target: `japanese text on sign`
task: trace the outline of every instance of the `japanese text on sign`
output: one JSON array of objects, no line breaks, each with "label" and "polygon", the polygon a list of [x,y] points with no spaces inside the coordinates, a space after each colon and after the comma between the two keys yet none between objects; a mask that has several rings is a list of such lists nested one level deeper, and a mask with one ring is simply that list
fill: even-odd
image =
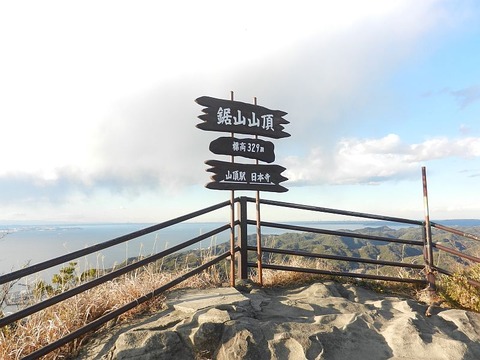
[{"label": "japanese text on sign", "polygon": [[201,129],[211,131],[224,131],[228,132],[264,136],[274,138],[281,138],[291,136],[284,131],[284,124],[290,123],[282,117],[288,113],[278,110],[273,110],[260,106],[236,101],[219,99],[203,96],[194,100],[205,108],[201,109],[203,113],[197,117],[204,121],[196,126]]},{"label": "japanese text on sign", "polygon": [[271,177],[270,173],[260,173],[254,172],[250,173],[250,178],[248,182],[247,177],[247,171],[232,170],[234,171],[227,170],[224,180],[220,180],[223,182],[228,182],[258,184],[267,184],[276,185],[270,181]]},{"label": "japanese text on sign", "polygon": [[254,112],[252,112],[252,117],[247,117],[243,116],[241,109],[237,110],[236,116],[231,114],[231,108],[224,108],[220,107],[217,112],[217,124],[219,124],[239,126],[243,125],[244,126],[261,128],[265,130],[269,130],[274,131],[274,114],[269,114],[261,115],[259,119]]},{"label": "japanese text on sign", "polygon": [[236,152],[260,153],[263,153],[266,149],[258,143],[245,142],[233,141],[232,146],[232,150]]},{"label": "japanese text on sign", "polygon": [[241,156],[246,158],[250,158],[263,161],[270,163],[275,160],[274,147],[273,143],[259,139],[250,139],[230,137],[221,137],[211,141],[209,148],[213,153],[218,154],[236,156]]},{"label": "japanese text on sign", "polygon": [[277,192],[283,192],[288,190],[279,184],[288,179],[280,174],[286,169],[277,165],[259,165],[224,162],[216,160],[208,160],[205,164],[212,166],[207,171],[214,173],[211,178],[213,181],[206,185],[208,188],[224,190],[259,190]]}]

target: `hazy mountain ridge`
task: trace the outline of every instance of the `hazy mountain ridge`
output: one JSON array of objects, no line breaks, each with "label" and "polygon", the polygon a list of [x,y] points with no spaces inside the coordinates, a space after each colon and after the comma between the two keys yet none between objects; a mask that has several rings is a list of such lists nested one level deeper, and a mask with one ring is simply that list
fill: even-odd
[{"label": "hazy mountain ridge", "polygon": [[[405,244],[372,240],[368,240],[352,237],[302,232],[289,232],[282,234],[262,234],[262,247],[269,248],[284,249],[322,254],[408,263],[413,264],[424,264],[423,253],[423,247]],[[162,262],[162,267],[166,269],[173,269],[178,263],[194,266],[200,265],[202,258],[216,255],[228,251],[230,243],[226,242],[215,246],[203,249],[192,250],[168,256]],[[423,242],[423,230],[419,227],[413,227],[394,229],[387,226],[367,227],[356,230],[337,230],[343,232],[369,235],[394,239],[412,240]],[[443,231],[432,229],[432,241],[473,256],[480,256],[480,242]],[[374,264],[367,264],[334,260],[323,260],[332,269],[344,271],[361,270],[367,272],[378,271],[379,267]],[[434,249],[434,264],[447,270],[454,271],[457,265],[469,265],[470,262]],[[263,252],[262,261],[280,264],[294,258],[295,256]],[[460,231],[475,235],[480,235],[480,226],[471,226],[467,227],[455,227]],[[256,234],[250,234],[247,241],[249,246],[257,246]],[[256,262],[256,253],[249,251],[249,261]],[[383,271],[387,274],[393,270],[386,267]]]},{"label": "hazy mountain ridge", "polygon": [[[275,248],[306,251],[314,253],[391,261],[410,263],[423,264],[423,247],[397,243],[372,240],[366,240],[353,237],[339,236],[311,233],[292,232],[279,235],[263,235],[263,246]],[[432,241],[473,256],[478,256],[480,252],[480,242],[432,228]],[[413,227],[397,229],[393,229],[387,226],[380,227],[368,227],[354,231],[342,230],[338,231],[376,236],[397,239],[423,241],[422,229],[418,227]],[[451,268],[458,264],[468,265],[466,261],[443,252],[434,251],[434,264],[441,267]],[[376,265],[370,265],[336,261],[331,262],[342,270],[353,270],[362,267],[366,269],[374,269]],[[463,232],[475,235],[480,235],[480,226],[455,227]],[[277,261],[285,259],[285,255],[270,255],[270,259]],[[249,244],[254,246],[256,242],[256,235],[250,235]]]}]

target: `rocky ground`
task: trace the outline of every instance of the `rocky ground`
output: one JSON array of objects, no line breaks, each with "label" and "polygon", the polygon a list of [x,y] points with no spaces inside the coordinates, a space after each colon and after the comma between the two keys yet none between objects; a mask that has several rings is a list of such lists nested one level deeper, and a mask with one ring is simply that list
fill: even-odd
[{"label": "rocky ground", "polygon": [[160,313],[133,323],[111,328],[86,345],[77,360],[110,359],[229,359],[426,359],[433,360],[480,359],[480,314],[456,309],[433,308],[431,317],[425,315],[427,306],[410,299],[380,294],[353,285],[325,282],[294,288],[244,288],[240,291],[230,288],[180,290],[170,294],[167,300],[168,308]]}]

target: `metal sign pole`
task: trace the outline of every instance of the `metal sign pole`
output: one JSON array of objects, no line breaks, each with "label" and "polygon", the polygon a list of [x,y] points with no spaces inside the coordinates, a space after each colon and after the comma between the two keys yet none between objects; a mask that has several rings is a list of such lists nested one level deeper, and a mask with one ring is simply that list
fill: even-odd
[{"label": "metal sign pole", "polygon": [[[260,192],[258,189],[256,192],[256,225],[257,247],[257,255],[258,281],[261,287],[263,284],[263,280],[262,259],[262,255],[261,232],[261,226],[260,221],[261,223],[260,208]],[[254,97],[254,105],[257,105],[257,99],[258,98]],[[256,165],[259,165],[259,161],[260,160],[256,159]],[[258,135],[255,135],[255,139],[258,140]]]},{"label": "metal sign pole", "polygon": [[[230,242],[230,283],[231,287],[235,287],[235,250],[234,252],[235,244],[235,209],[234,207],[235,191],[231,190],[230,208],[231,212],[230,227],[231,225]],[[232,90],[230,93],[230,98],[233,102],[234,98],[234,93]],[[232,165],[235,162],[234,155],[231,155],[231,161]],[[234,138],[234,134],[235,133],[231,132],[231,137]]]}]

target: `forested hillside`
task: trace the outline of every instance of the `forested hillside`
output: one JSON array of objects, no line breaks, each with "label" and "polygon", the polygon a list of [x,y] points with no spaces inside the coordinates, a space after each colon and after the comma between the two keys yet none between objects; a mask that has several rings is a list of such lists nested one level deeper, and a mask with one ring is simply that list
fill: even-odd
[{"label": "forested hillside", "polygon": [[[337,230],[340,232],[353,234],[350,236],[341,236],[304,232],[287,232],[279,235],[269,234],[267,230],[262,230],[262,248],[286,249],[321,254],[332,255],[416,264],[424,265],[423,247],[400,243],[354,238],[355,234],[362,234],[393,239],[414,240],[423,242],[422,228],[414,227],[395,229],[386,226],[380,227],[367,227],[357,230]],[[229,244],[227,242],[216,246],[203,249],[193,250],[179,254],[173,255],[161,261],[161,267],[165,269],[177,268],[180,264],[188,266],[197,266],[207,257],[227,251]],[[480,257],[480,241],[471,240],[460,236],[435,229],[432,232],[433,243],[437,243],[473,256]],[[317,263],[322,262],[321,267],[338,271],[352,271],[368,273],[374,272],[384,275],[391,275],[398,272],[398,268],[394,268],[364,263],[326,259],[311,260]],[[450,271],[456,271],[459,265],[470,265],[470,262],[434,249],[434,265]],[[264,250],[262,258],[263,262],[279,264],[289,263],[299,256],[270,253]],[[475,235],[480,235],[480,226],[472,227],[457,227],[458,230]],[[256,234],[249,234],[248,241],[249,246],[256,246]],[[249,254],[249,261],[256,262],[256,253],[252,251]],[[407,270],[412,273],[419,271]]]}]

